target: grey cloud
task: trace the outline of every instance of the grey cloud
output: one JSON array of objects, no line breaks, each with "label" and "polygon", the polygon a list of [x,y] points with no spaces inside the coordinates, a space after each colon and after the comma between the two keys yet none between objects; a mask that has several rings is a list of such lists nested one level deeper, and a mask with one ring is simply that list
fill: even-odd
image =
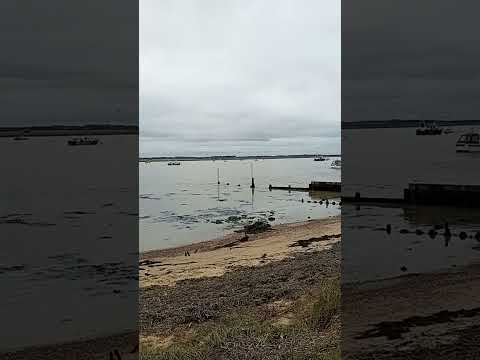
[{"label": "grey cloud", "polygon": [[[275,1],[248,0],[208,1],[199,2],[194,0],[179,1],[167,0],[160,2],[153,0],[143,0],[140,6],[140,128],[142,136],[163,139],[177,140],[179,148],[186,142],[204,142],[212,147],[212,142],[235,141],[252,143],[269,141],[271,146],[277,146],[271,139],[310,137],[331,137],[340,135],[340,3],[325,0]],[[159,145],[156,151],[162,151]]]}]

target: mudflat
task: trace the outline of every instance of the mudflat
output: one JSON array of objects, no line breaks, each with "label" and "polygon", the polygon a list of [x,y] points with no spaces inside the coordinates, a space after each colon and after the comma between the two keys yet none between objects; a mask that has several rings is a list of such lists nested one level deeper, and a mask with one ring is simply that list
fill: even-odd
[{"label": "mudflat", "polygon": [[352,359],[477,359],[480,355],[480,346],[477,340],[480,335],[480,266],[472,265],[467,267],[429,274],[413,274],[385,280],[342,285],[342,323],[347,324],[342,333],[342,358]]}]

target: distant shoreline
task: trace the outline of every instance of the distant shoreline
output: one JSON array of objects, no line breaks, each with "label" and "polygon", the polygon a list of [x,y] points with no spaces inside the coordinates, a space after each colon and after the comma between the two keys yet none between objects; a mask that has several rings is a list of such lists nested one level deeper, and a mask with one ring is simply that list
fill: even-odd
[{"label": "distant shoreline", "polygon": [[51,126],[14,127],[0,127],[0,137],[9,137],[24,136],[28,137],[39,136],[63,136],[86,135],[110,135],[133,134],[138,134],[139,130],[138,126],[124,125],[92,125],[76,126],[63,126],[59,125]]},{"label": "distant shoreline", "polygon": [[[422,120],[404,120],[392,119],[394,120],[356,121],[341,121],[341,129],[364,129],[387,128],[407,128],[418,127]],[[480,126],[480,120],[424,120],[427,122],[435,122],[439,126],[470,126],[468,125],[476,126]]]},{"label": "distant shoreline", "polygon": [[304,154],[300,155],[260,155],[238,156],[227,156],[229,155],[221,156],[189,156],[157,157],[140,157],[139,160],[141,162],[147,162],[156,161],[160,162],[165,161],[171,161],[175,160],[180,161],[201,161],[224,160],[243,160],[266,159],[291,159],[314,158],[319,156],[328,157],[341,157],[341,154]]}]

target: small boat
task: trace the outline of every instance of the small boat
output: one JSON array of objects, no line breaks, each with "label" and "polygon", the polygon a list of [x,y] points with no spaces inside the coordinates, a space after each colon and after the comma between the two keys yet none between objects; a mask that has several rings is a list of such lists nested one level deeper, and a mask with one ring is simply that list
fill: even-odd
[{"label": "small boat", "polygon": [[423,121],[420,126],[420,127],[416,129],[416,135],[441,135],[443,131],[443,130],[440,126],[439,128],[435,122],[428,124],[427,125],[425,121]]},{"label": "small boat", "polygon": [[316,157],[315,156],[314,161],[325,161],[326,159],[326,158],[322,156],[317,156],[319,157]]},{"label": "small boat", "polygon": [[168,162],[168,164],[166,165],[173,166],[177,166],[182,164],[179,162]]},{"label": "small boat", "polygon": [[331,164],[331,168],[334,169],[341,169],[341,160],[334,160]]},{"label": "small boat", "polygon": [[471,131],[460,136],[456,143],[456,152],[470,153],[473,152],[480,152],[480,134],[475,132]]},{"label": "small boat", "polygon": [[100,142],[99,141],[98,139],[83,137],[85,138],[75,138],[68,140],[68,145],[72,146],[81,145],[96,145]]}]

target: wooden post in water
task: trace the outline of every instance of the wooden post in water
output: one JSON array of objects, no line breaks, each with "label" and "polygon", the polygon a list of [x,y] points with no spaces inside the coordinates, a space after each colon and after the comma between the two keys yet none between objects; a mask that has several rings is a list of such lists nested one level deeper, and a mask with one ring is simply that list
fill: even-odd
[{"label": "wooden post in water", "polygon": [[252,189],[256,188],[255,187],[253,172],[253,163],[251,163],[251,184],[250,188]]},{"label": "wooden post in water", "polygon": [[219,175],[219,168],[217,168],[217,184],[219,185],[220,184]]}]

